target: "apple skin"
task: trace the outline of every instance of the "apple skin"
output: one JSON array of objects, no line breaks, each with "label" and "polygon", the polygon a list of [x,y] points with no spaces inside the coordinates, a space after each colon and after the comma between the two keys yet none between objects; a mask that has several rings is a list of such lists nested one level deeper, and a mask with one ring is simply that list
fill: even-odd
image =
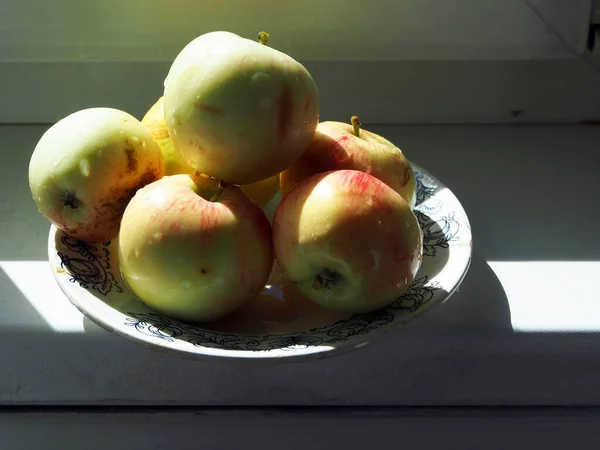
[{"label": "apple skin", "polygon": [[121,218],[127,204],[138,189],[164,176],[164,162],[159,146],[139,120],[126,112],[111,108],[99,107],[81,110],[68,115],[53,125],[42,135],[32,154],[29,165],[29,184],[32,196],[40,212],[66,234],[84,241],[96,243],[111,240],[117,236]]},{"label": "apple skin", "polygon": [[127,285],[140,300],[157,311],[171,317],[188,322],[214,321],[231,313],[262,292],[274,263],[270,223],[258,205],[247,198],[237,186],[226,186],[221,193],[217,180],[198,176],[180,174],[164,177],[138,191],[125,210],[121,224],[118,246],[121,273]]},{"label": "apple skin", "polygon": [[[169,133],[164,116],[164,98],[162,95],[150,108],[143,117],[141,122],[146,126],[155,140],[161,148],[165,161],[165,175],[184,174],[195,174],[196,170],[184,161],[183,157],[174,145]],[[271,200],[279,188],[279,173],[266,179],[249,184],[241,185],[240,188],[247,196],[258,204],[262,208]]]},{"label": "apple skin", "polygon": [[348,170],[337,170],[314,175],[301,181],[282,199],[275,212],[273,223],[273,238],[276,260],[286,275],[304,295],[319,305],[330,310],[358,313],[372,312],[388,305],[410,286],[422,263],[422,233],[417,219],[409,205],[397,192],[378,179],[362,171]]},{"label": "apple skin", "polygon": [[280,178],[282,195],[286,195],[295,184],[301,180],[315,174],[333,170],[359,170],[370,174],[387,184],[398,193],[414,208],[416,200],[416,179],[411,165],[400,149],[391,142],[379,135],[364,129],[360,130],[359,137],[354,134],[352,125],[334,121],[319,122],[313,139],[301,158],[281,173]]},{"label": "apple skin", "polygon": [[262,208],[264,208],[279,190],[280,182],[279,174],[270,177],[250,184],[244,184],[239,187],[249,198],[255,202]]},{"label": "apple skin", "polygon": [[298,159],[312,140],[319,120],[319,99],[317,85],[306,68],[287,54],[270,47],[226,31],[216,31],[201,35],[186,45],[173,61],[164,83],[164,112],[169,133],[187,162],[198,171],[232,184],[248,184],[274,176]]},{"label": "apple skin", "polygon": [[165,175],[186,174],[195,174],[196,170],[184,161],[181,154],[174,145],[169,133],[164,116],[164,100],[162,96],[147,110],[141,122],[148,130],[161,149],[165,162]]}]

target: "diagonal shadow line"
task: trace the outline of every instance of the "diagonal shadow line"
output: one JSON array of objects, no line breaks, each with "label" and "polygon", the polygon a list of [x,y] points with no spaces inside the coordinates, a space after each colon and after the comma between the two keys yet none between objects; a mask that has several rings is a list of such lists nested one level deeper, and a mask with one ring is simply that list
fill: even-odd
[{"label": "diagonal shadow line", "polygon": [[24,294],[16,285],[4,269],[0,268],[0,328],[4,331],[44,330],[45,331],[51,331],[52,329],[50,325],[35,308]]}]

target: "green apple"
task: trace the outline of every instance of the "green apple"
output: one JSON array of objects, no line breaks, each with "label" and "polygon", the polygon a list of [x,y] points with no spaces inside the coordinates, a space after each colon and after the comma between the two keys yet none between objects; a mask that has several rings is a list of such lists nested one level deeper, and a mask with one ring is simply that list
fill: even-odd
[{"label": "green apple", "polygon": [[400,149],[391,142],[383,137],[367,130],[361,129],[358,117],[353,116],[350,124],[334,121],[320,122],[312,141],[301,158],[281,173],[280,179],[282,195],[287,194],[296,183],[312,175],[332,170],[348,169],[353,170],[359,170],[370,174],[381,180],[397,192],[414,208],[416,200],[416,179],[411,165]]},{"label": "green apple", "polygon": [[229,32],[217,31],[201,35],[186,45],[173,61],[164,83],[164,108],[166,123],[170,135],[188,163],[198,171],[229,183],[242,185],[256,182],[276,175],[298,159],[312,140],[319,118],[319,102],[317,86],[308,70],[290,56],[266,45],[266,33],[261,33],[261,42],[250,40]]},{"label": "green apple", "polygon": [[29,166],[29,185],[33,199],[42,214],[67,234],[87,242],[98,242],[107,241],[117,236],[120,222],[125,207],[138,189],[164,176],[164,161],[158,145],[141,122],[127,112],[111,108],[99,107],[81,110],[64,117],[48,129],[39,140],[31,156]]},{"label": "green apple", "polygon": [[[165,161],[165,175],[184,174],[195,174],[196,170],[186,163],[178,149],[175,146],[167,128],[164,116],[163,97],[161,96],[151,107],[146,113],[142,119],[142,123],[146,126],[155,140],[161,148]],[[246,195],[260,206],[265,207],[279,189],[279,174],[267,178],[253,183],[241,185],[240,188]]]},{"label": "green apple", "polygon": [[396,191],[372,175],[357,170],[337,170],[314,175],[297,183],[278,205],[273,219],[273,240],[276,259],[286,276],[310,299],[324,308],[351,313],[366,313],[379,309],[391,303],[411,285],[421,265],[422,257],[422,232],[417,219],[410,206]]},{"label": "green apple", "polygon": [[274,264],[270,224],[263,211],[236,186],[224,186],[212,178],[180,174],[165,177],[139,190],[128,205],[122,219],[118,244],[118,250],[121,273],[129,288],[143,302],[157,311],[174,318],[190,322],[214,321],[231,313],[259,294],[264,287]]}]

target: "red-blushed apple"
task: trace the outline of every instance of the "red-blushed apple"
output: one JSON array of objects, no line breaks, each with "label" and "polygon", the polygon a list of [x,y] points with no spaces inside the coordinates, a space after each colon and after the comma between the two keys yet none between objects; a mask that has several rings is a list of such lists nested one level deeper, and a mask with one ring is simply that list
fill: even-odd
[{"label": "red-blushed apple", "polygon": [[231,313],[261,292],[269,276],[274,261],[273,254],[270,223],[261,208],[247,197],[237,186],[223,186],[212,178],[181,174],[164,177],[138,191],[126,208],[121,224],[118,246],[121,273],[127,285],[140,300],[157,311],[171,317],[188,322],[200,322],[217,320]]},{"label": "red-blushed apple", "polygon": [[[165,175],[184,174],[195,174],[196,170],[186,163],[181,154],[175,146],[169,134],[164,115],[164,97],[161,96],[150,108],[143,117],[141,122],[146,126],[155,140],[161,148],[165,161]],[[241,190],[251,199],[256,202],[259,206],[264,207],[274,196],[279,188],[279,173],[268,178],[249,184],[240,185]]]},{"label": "red-blushed apple", "polygon": [[310,299],[324,308],[351,313],[371,312],[388,305],[410,286],[422,263],[422,230],[410,206],[397,192],[377,178],[362,171],[350,170],[337,170],[314,175],[297,183],[278,205],[273,220],[273,240],[276,259],[286,276]]},{"label": "red-blushed apple", "polygon": [[174,59],[164,83],[164,109],[166,122],[170,135],[188,163],[198,171],[229,183],[241,185],[253,183],[276,175],[300,157],[312,139],[319,120],[319,101],[317,85],[306,68],[290,56],[266,45],[267,33],[261,33],[260,42],[244,38],[230,32],[217,31],[204,34],[189,42]]},{"label": "red-blushed apple", "polygon": [[40,212],[68,235],[89,242],[101,242],[111,240],[117,236],[120,222],[125,207],[138,189],[164,176],[164,161],[158,145],[141,122],[127,112],[112,108],[98,107],[77,111],[63,118],[53,125],[42,135],[32,154],[29,165],[29,184],[32,196]]},{"label": "red-blushed apple", "polygon": [[280,178],[282,195],[287,194],[296,183],[312,175],[332,170],[339,170],[343,169],[358,170],[371,174],[388,185],[397,192],[414,208],[416,199],[416,181],[411,164],[400,149],[391,142],[383,137],[367,130],[360,128],[360,123],[357,116],[353,116],[351,120],[352,124],[333,121],[320,122],[313,139],[301,158],[281,173]]}]

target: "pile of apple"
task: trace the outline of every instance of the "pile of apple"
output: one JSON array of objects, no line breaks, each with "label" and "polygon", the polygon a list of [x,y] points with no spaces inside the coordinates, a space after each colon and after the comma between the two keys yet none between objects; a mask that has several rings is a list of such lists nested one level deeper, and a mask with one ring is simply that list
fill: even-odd
[{"label": "pile of apple", "polygon": [[[268,35],[262,31],[257,42],[228,32],[211,32],[194,39],[175,57],[164,83],[164,93],[140,121],[122,110],[103,107],[85,109],[66,116],[47,130],[37,144],[30,159],[29,178],[31,193],[40,212],[66,234],[90,243],[117,239],[120,270],[127,285],[138,298],[152,308],[171,317],[192,322],[213,321],[231,313],[262,292],[275,263],[285,275],[309,299],[328,309],[351,313],[370,312],[388,305],[412,283],[422,260],[422,233],[414,212],[416,182],[411,165],[397,146],[382,137],[363,129],[354,115],[350,123],[320,122],[318,89],[309,71],[290,56],[267,46]],[[280,191],[281,198],[271,223],[262,208]]]}]

